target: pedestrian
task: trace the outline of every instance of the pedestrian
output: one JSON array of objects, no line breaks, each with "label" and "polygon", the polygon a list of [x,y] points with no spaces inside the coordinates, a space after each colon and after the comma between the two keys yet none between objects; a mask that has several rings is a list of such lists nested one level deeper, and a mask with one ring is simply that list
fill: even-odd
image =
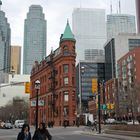
[{"label": "pedestrian", "polygon": [[17,140],[31,140],[31,137],[30,128],[28,124],[24,124],[21,130],[21,133],[20,131],[17,137]]},{"label": "pedestrian", "polygon": [[39,127],[35,132],[33,136],[32,140],[48,140],[46,139],[51,140],[52,140],[52,137],[49,132],[46,128],[45,123],[41,123],[40,122]]},{"label": "pedestrian", "polygon": [[94,123],[94,127],[97,132],[97,121],[95,119]]}]

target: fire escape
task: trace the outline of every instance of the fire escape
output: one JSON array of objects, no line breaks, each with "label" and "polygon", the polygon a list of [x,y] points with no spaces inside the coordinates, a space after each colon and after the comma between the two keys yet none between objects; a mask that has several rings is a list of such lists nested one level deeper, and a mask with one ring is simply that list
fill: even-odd
[{"label": "fire escape", "polygon": [[49,60],[48,64],[50,67],[50,77],[49,78],[50,82],[50,86],[49,90],[51,93],[51,98],[49,102],[49,104],[51,107],[51,111],[53,115],[52,119],[53,117],[53,121],[54,121],[54,117],[55,117],[57,113],[56,106],[56,96],[57,98],[56,94],[55,89],[56,91],[55,87],[56,88],[55,84],[56,82],[56,78],[55,80],[56,76],[57,72],[56,74],[57,71],[55,70],[54,61],[54,55],[53,50],[50,55],[50,62]]}]

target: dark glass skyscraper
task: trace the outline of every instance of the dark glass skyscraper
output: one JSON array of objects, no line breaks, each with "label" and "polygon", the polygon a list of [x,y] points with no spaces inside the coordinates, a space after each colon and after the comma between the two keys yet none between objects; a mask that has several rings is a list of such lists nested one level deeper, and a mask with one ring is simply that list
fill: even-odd
[{"label": "dark glass skyscraper", "polygon": [[27,18],[25,19],[24,28],[24,46],[23,63],[23,74],[30,74],[32,67],[34,63],[34,61],[38,61],[40,62],[46,55],[46,21],[43,12],[43,8],[39,5],[33,5],[29,7],[29,12],[27,14]]},{"label": "dark glass skyscraper", "polygon": [[[5,12],[4,12],[0,9],[0,69],[3,69],[3,72],[9,72],[10,70],[10,65],[11,49],[11,45],[10,47],[11,41],[11,31],[9,23],[7,22],[7,18],[5,16]],[[0,0],[0,8],[1,6],[2,4]]]},{"label": "dark glass skyscraper", "polygon": [[136,10],[137,14],[136,12],[137,16],[137,29],[139,34],[140,32],[140,0],[136,0]]},{"label": "dark glass skyscraper", "polygon": [[85,112],[88,108],[88,102],[89,98],[93,96],[92,89],[92,79],[98,79],[96,80],[101,81],[105,80],[105,66],[104,62],[96,62],[84,61],[80,61],[77,66],[76,69],[76,86],[77,100],[77,104],[79,104],[81,110],[82,107],[82,111]]}]

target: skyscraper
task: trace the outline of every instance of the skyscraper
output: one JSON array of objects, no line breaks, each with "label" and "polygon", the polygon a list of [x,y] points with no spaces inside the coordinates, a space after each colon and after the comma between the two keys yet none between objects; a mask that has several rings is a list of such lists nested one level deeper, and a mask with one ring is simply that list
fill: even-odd
[{"label": "skyscraper", "polygon": [[20,74],[21,66],[21,46],[12,46],[11,49],[11,66],[13,66],[15,71],[15,74]]},{"label": "skyscraper", "polygon": [[77,62],[80,60],[84,60],[84,55],[85,49],[103,49],[103,46],[106,40],[106,32],[105,15],[105,10],[103,9],[95,9],[79,8],[75,8],[72,15],[73,28],[73,32],[75,36],[76,40],[76,47],[77,59],[76,57]]},{"label": "skyscraper", "polygon": [[137,21],[137,28],[139,34],[140,32],[140,0],[136,0],[136,9]]},{"label": "skyscraper", "polygon": [[39,61],[40,62],[46,55],[46,22],[45,17],[43,12],[43,8],[39,5],[31,5],[29,8],[29,12],[27,14],[27,18],[25,19],[24,26],[24,46],[23,63],[23,73],[26,74],[30,74],[32,67],[35,61]]},{"label": "skyscraper", "polygon": [[104,62],[105,60],[104,50],[96,49],[85,49],[85,59],[86,61],[99,62]]},{"label": "skyscraper", "polygon": [[120,33],[136,33],[136,27],[135,20],[135,16],[131,15],[121,14],[109,14],[111,15],[107,15],[107,38],[108,40],[112,38],[113,38]]},{"label": "skyscraper", "polygon": [[3,69],[3,72],[9,72],[10,70],[10,64],[11,48],[10,44],[11,42],[11,31],[9,23],[7,22],[7,18],[5,16],[5,11],[4,13],[1,9],[2,2],[0,0],[0,69]]}]

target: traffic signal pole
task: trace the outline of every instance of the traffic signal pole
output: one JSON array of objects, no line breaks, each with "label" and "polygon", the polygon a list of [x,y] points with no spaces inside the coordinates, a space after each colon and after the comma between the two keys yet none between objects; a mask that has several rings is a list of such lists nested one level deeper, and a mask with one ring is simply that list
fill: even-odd
[{"label": "traffic signal pole", "polygon": [[100,105],[100,100],[101,102],[100,97],[100,81],[98,79],[98,131],[100,135],[101,131],[101,118]]}]

